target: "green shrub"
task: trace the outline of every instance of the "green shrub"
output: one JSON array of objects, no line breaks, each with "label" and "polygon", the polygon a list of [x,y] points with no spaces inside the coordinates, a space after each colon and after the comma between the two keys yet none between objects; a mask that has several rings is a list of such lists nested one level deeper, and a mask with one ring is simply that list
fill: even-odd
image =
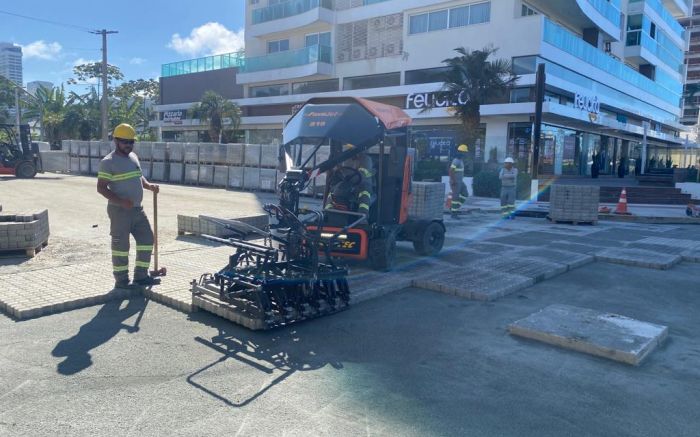
[{"label": "green shrub", "polygon": [[437,160],[421,160],[416,163],[415,171],[413,179],[416,181],[441,181],[442,176],[446,176],[447,174],[448,162],[444,162]]},{"label": "green shrub", "polygon": [[519,172],[517,182],[517,196],[516,194],[518,200],[526,200],[530,198],[531,183],[532,179],[529,173],[525,172]]},{"label": "green shrub", "polygon": [[499,198],[500,196],[501,183],[498,177],[498,172],[488,171],[481,171],[474,176],[473,183],[473,191],[475,196],[482,197]]}]

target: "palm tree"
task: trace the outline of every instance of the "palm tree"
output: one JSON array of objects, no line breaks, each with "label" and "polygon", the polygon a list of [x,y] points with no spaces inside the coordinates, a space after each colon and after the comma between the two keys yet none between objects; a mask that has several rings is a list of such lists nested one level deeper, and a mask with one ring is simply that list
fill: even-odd
[{"label": "palm tree", "polygon": [[71,136],[72,132],[69,126],[65,125],[66,119],[66,115],[71,108],[72,102],[67,99],[63,86],[49,89],[43,87],[38,90],[36,98],[28,101],[28,107],[25,113],[27,117],[40,119],[43,138],[50,143],[53,144]]},{"label": "palm tree", "polygon": [[[203,122],[208,124],[208,129],[211,142],[212,141],[222,142],[222,137],[225,124],[228,124],[231,130],[235,132],[240,124],[241,112],[239,107],[222,96],[212,91],[206,91],[202,97],[201,102],[195,105],[192,109],[194,117],[198,118]],[[229,123],[224,123],[227,118],[232,121]]]},{"label": "palm tree", "polygon": [[472,145],[479,136],[480,124],[480,106],[492,98],[504,95],[516,82],[518,78],[514,73],[510,60],[504,59],[488,59],[497,52],[497,48],[487,47],[481,50],[468,51],[464,46],[454,50],[459,55],[442,61],[448,68],[441,91],[454,103],[453,111],[455,116],[460,120],[465,132],[465,136],[468,144]]}]

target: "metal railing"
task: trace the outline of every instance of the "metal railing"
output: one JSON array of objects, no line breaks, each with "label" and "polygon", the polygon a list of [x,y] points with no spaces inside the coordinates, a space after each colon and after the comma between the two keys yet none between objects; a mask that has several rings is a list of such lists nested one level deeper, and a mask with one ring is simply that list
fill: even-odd
[{"label": "metal railing", "polygon": [[292,67],[310,64],[315,62],[332,63],[331,46],[313,45],[302,49],[279,52],[263,56],[246,58],[244,64],[241,66],[240,73],[247,73]]}]

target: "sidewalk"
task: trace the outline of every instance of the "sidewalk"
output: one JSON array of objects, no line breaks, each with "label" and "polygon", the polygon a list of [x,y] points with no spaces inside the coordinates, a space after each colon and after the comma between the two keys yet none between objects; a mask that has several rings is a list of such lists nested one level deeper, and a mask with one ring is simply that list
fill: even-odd
[{"label": "sidewalk", "polygon": [[[630,216],[619,216],[611,214],[600,214],[600,220],[607,220],[642,221],[649,222],[657,221],[660,223],[695,223],[700,224],[700,219],[687,217],[685,213],[686,207],[683,205],[664,205],[628,204],[628,209],[632,215]],[[495,198],[471,197],[464,204],[463,211],[471,212],[500,213],[500,200]],[[516,201],[516,210],[536,214],[546,214],[549,210],[549,202]],[[617,205],[614,203],[601,203],[600,207],[606,206],[614,211]]]}]

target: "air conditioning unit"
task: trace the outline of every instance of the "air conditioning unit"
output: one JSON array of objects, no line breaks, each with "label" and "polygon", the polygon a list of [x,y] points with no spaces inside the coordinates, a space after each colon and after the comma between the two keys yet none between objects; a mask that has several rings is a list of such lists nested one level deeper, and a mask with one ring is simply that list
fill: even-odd
[{"label": "air conditioning unit", "polygon": [[397,52],[398,52],[395,44],[388,44],[384,46],[384,56],[389,56],[397,54]]},{"label": "air conditioning unit", "polygon": [[350,51],[338,51],[336,55],[336,62],[346,62],[350,61]]},{"label": "air conditioning unit", "polygon": [[380,56],[379,48],[375,46],[371,47],[369,47],[367,51],[367,58],[375,58]]},{"label": "air conditioning unit", "polygon": [[352,51],[352,58],[351,58],[353,61],[358,60],[366,59],[366,48],[364,47],[354,47]]},{"label": "air conditioning unit", "polygon": [[383,18],[379,17],[375,18],[374,17],[371,21],[372,23],[372,27],[375,29],[380,29],[384,27],[384,22]]}]

